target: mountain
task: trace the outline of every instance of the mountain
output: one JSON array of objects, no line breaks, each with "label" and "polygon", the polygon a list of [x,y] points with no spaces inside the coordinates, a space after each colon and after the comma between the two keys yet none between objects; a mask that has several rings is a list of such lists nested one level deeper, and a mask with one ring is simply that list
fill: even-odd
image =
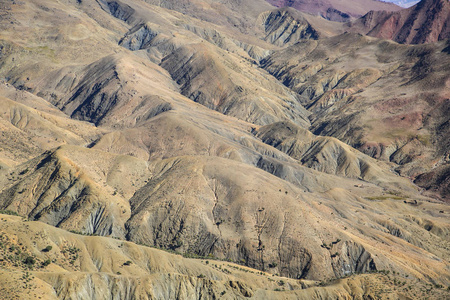
[{"label": "mountain", "polygon": [[[403,292],[395,292],[397,280],[403,280],[401,275],[390,275],[386,273],[357,275],[339,280],[319,283],[305,280],[297,280],[273,275],[230,262],[213,260],[209,258],[185,258],[180,255],[141,245],[105,237],[87,236],[72,233],[38,222],[29,222],[17,217],[1,214],[0,218],[2,222],[0,255],[5,258],[0,262],[0,289],[3,299],[82,299],[105,299],[117,297],[121,299],[188,299],[192,298],[205,299],[246,299],[250,298],[271,299],[282,297],[286,299],[310,299],[314,297],[328,298],[333,295],[340,299],[358,296],[363,297],[381,296],[394,298],[403,295],[425,295],[425,284],[419,281],[406,279],[412,288]],[[427,294],[442,299],[446,295],[444,290],[435,289]],[[371,286],[364,290],[357,288],[361,284],[366,284]]]},{"label": "mountain", "polygon": [[448,39],[450,36],[450,5],[449,1],[443,0],[423,0],[410,8],[395,12],[377,11],[372,11],[367,14],[350,25],[350,30],[361,32],[368,35],[385,39],[391,39],[399,43],[415,44],[430,43]]},{"label": "mountain", "polygon": [[412,6],[418,3],[420,1],[416,0],[390,0],[385,2],[390,2],[402,7],[407,8]]},{"label": "mountain", "polygon": [[450,282],[449,208],[446,199],[448,183],[448,96],[449,44],[443,41],[424,45],[405,45],[344,31],[344,25],[288,8],[274,8],[264,1],[157,1],[33,0],[2,3],[0,73],[0,222],[0,294],[18,298],[131,299],[138,298],[263,299],[386,298],[443,297]]},{"label": "mountain", "polygon": [[[313,112],[311,118],[311,130],[316,134],[336,137],[365,153],[380,160],[394,162],[396,171],[412,179],[438,166],[447,165],[448,141],[448,90],[445,85],[448,78],[449,59],[446,51],[447,43],[442,43],[419,46],[408,46],[351,33],[346,33],[341,35],[317,41],[305,41],[275,53],[263,60],[262,66],[286,85],[299,94],[303,105]],[[442,196],[447,197],[445,191]]]},{"label": "mountain", "polygon": [[269,3],[277,7],[291,7],[295,9],[315,15],[319,15],[328,20],[340,22],[345,22],[357,17],[361,16],[372,10],[376,10],[395,11],[400,10],[400,7],[394,4],[373,0],[351,1],[321,0],[319,1],[309,0],[268,0]]}]

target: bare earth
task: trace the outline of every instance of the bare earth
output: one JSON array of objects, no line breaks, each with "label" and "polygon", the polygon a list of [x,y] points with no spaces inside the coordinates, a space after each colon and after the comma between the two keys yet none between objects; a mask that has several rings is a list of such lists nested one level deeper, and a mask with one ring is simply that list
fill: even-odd
[{"label": "bare earth", "polygon": [[242,1],[154,1],[34,0],[26,1],[1,1],[0,45],[0,299],[350,299],[449,299],[450,273],[450,209],[448,204],[450,52],[447,40],[420,45],[407,45],[345,31],[347,25],[287,8],[279,9],[262,0]]}]

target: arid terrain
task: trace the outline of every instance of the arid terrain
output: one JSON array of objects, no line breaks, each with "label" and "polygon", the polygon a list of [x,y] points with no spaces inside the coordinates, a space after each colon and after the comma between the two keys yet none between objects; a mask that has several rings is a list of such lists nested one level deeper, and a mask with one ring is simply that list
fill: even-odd
[{"label": "arid terrain", "polygon": [[[450,299],[450,56],[448,0],[425,0],[408,9],[376,1],[359,2],[359,6],[341,2],[353,11],[326,2],[349,18],[332,17],[292,5],[255,0],[244,1],[226,0],[159,1],[147,0],[36,0],[18,1],[0,0],[0,299]],[[394,18],[407,21],[391,25]]]},{"label": "arid terrain", "polygon": [[393,40],[400,43],[417,44],[428,43],[450,39],[450,3],[446,0],[429,0],[423,1],[407,9],[395,12],[385,11],[371,11],[350,25],[351,28],[368,35],[380,38]]},{"label": "arid terrain", "polygon": [[320,15],[329,20],[341,22],[348,21],[354,18],[358,18],[372,10],[377,11],[397,11],[401,9],[399,6],[387,2],[393,2],[391,1],[363,0],[358,1],[344,0],[277,0],[269,0],[267,1],[277,7],[291,7],[301,11],[307,12],[316,15]]}]

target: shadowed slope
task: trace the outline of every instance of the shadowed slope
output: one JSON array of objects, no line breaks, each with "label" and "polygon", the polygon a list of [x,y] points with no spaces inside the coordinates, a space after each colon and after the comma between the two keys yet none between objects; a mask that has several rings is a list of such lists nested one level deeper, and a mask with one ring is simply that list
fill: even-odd
[{"label": "shadowed slope", "polygon": [[[85,155],[87,150],[71,146],[65,146],[52,152],[47,152],[26,163],[19,166],[2,180],[2,191],[0,195],[2,209],[13,210],[36,220],[40,220],[54,226],[82,231],[91,234],[111,235],[123,238],[123,224],[126,219],[129,205],[124,199],[115,193],[113,187],[128,196],[130,192],[127,183],[133,179],[129,177],[127,181],[120,183],[115,182],[113,178],[121,172],[120,157],[114,160],[111,155],[103,154],[104,158],[109,158],[110,165],[115,165],[115,170],[108,170],[107,159],[101,168],[106,168],[109,177],[112,182],[111,186],[102,185],[101,181],[106,182],[106,178],[98,178],[100,172],[95,170],[93,166],[87,167],[86,163],[89,156]],[[77,158],[83,163],[76,163],[67,157]],[[126,162],[129,158],[124,157],[122,161]],[[143,172],[137,168],[134,172]],[[131,163],[125,169],[132,167]],[[96,164],[101,163],[97,159]]]}]

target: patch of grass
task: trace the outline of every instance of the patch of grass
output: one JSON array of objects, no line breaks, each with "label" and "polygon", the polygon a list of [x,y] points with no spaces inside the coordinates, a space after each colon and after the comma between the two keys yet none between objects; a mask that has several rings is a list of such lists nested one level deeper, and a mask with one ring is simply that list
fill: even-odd
[{"label": "patch of grass", "polygon": [[426,146],[430,146],[431,144],[431,135],[427,134],[429,135],[417,135],[417,137],[416,137],[418,141],[422,144]]},{"label": "patch of grass", "polygon": [[0,214],[3,214],[15,216],[20,216],[17,212],[9,210],[0,210]]}]

